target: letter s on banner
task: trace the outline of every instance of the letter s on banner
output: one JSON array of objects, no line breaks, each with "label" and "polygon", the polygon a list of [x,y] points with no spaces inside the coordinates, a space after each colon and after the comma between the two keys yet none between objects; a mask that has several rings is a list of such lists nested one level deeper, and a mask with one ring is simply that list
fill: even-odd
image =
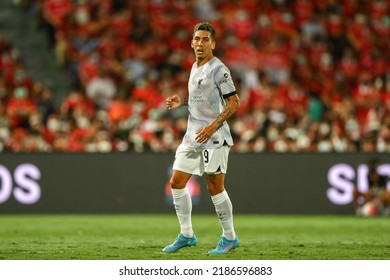
[{"label": "letter s on banner", "polygon": [[332,187],[327,190],[327,196],[329,200],[333,203],[337,205],[345,205],[351,203],[353,199],[353,190],[354,186],[353,182],[349,181],[355,179],[355,173],[354,169],[350,166],[346,164],[337,164],[329,169],[328,174],[328,182]]},{"label": "letter s on banner", "polygon": [[11,174],[5,166],[0,165],[0,204],[1,204],[7,201],[10,197],[12,193],[12,178]]},{"label": "letter s on banner", "polygon": [[16,200],[23,204],[34,204],[40,199],[41,195],[41,190],[39,184],[32,179],[39,180],[41,177],[41,173],[39,169],[35,165],[26,163],[20,165],[15,169],[14,176],[15,182],[17,186],[14,190],[14,196]]}]

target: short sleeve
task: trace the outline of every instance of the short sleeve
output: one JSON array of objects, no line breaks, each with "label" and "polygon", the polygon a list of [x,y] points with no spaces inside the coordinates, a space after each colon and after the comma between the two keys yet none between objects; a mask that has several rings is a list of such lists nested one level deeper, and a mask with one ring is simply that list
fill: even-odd
[{"label": "short sleeve", "polygon": [[220,91],[220,92],[223,97],[227,97],[230,95],[235,94],[236,91],[231,74],[228,68],[224,65],[221,65],[223,66],[217,68],[215,72],[214,79],[217,86]]}]

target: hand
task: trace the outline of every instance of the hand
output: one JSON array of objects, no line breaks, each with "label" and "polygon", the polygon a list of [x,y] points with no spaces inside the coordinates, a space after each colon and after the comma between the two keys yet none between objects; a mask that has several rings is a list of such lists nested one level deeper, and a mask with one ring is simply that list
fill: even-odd
[{"label": "hand", "polygon": [[204,127],[203,127],[196,132],[196,135],[195,140],[199,143],[205,143],[209,140],[216,130],[216,128],[214,124],[212,123],[208,125]]},{"label": "hand", "polygon": [[181,106],[182,104],[182,100],[179,96],[175,95],[172,96],[165,99],[167,100],[165,102],[166,106],[169,110],[174,109]]}]

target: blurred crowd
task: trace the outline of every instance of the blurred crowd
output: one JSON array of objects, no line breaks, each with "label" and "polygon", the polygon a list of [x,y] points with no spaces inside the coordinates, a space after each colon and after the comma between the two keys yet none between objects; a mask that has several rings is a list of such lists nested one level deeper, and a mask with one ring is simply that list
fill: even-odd
[{"label": "blurred crowd", "polygon": [[27,13],[47,35],[48,48],[55,52],[57,66],[69,70],[72,88],[61,104],[54,103],[55,90],[28,77],[21,61],[22,54],[4,39],[0,39],[0,151],[21,152],[56,151],[79,152],[143,151],[163,152],[174,151],[180,142],[185,130],[187,113],[185,108],[167,112],[164,103],[165,98],[175,93],[186,95],[187,81],[194,57],[190,44],[193,26],[200,21],[208,21],[216,26],[217,32],[215,55],[222,59],[231,69],[241,101],[239,112],[229,121],[235,142],[233,152],[390,152],[390,0],[244,0],[240,1],[198,0],[143,0],[137,1],[115,0],[24,0],[23,7]]}]

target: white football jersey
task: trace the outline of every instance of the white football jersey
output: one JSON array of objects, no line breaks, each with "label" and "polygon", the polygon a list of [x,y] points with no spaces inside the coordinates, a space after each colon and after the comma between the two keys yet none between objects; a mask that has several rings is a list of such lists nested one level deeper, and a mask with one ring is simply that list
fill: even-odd
[{"label": "white football jersey", "polygon": [[225,98],[235,94],[236,90],[229,69],[218,58],[214,57],[207,63],[199,67],[194,63],[191,70],[188,86],[189,95],[188,106],[189,113],[186,133],[183,139],[183,144],[192,148],[219,148],[226,142],[229,146],[233,146],[233,141],[229,127],[226,121],[221,126],[206,143],[200,144],[195,139],[197,130],[209,124],[219,116],[226,104]]}]

